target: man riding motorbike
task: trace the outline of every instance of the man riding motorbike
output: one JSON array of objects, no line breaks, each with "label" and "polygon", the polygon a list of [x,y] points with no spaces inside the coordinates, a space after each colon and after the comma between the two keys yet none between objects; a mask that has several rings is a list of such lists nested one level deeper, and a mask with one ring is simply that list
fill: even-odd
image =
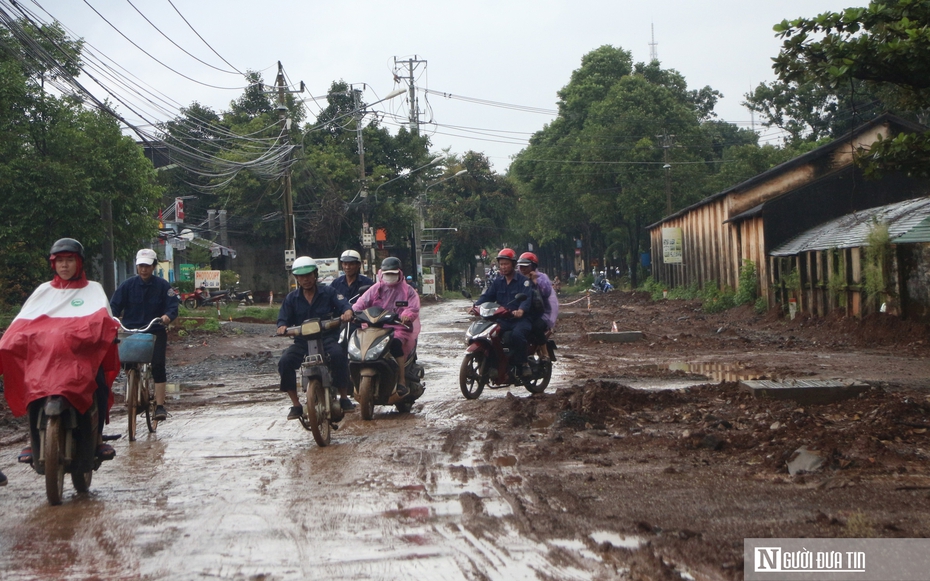
[{"label": "man riding motorbike", "polygon": [[[511,331],[512,362],[521,368],[521,376],[526,377],[532,376],[532,371],[527,362],[527,352],[528,336],[532,330],[532,322],[523,316],[530,310],[532,301],[532,282],[520,273],[515,271],[515,265],[517,258],[515,251],[509,248],[503,248],[496,257],[500,275],[491,282],[475,303],[477,306],[486,302],[494,302],[512,310],[513,318],[500,320],[499,323],[503,331]],[[522,293],[527,296],[518,302],[515,296]]]},{"label": "man riding motorbike", "polygon": [[160,318],[162,326],[156,326],[146,332],[155,336],[154,350],[151,363],[155,389],[156,406],[153,419],[160,422],[168,419],[165,407],[167,374],[166,369],[167,337],[167,325],[178,316],[179,302],[178,294],[168,282],[153,273],[157,264],[157,256],[154,250],[146,248],[139,250],[136,255],[136,264],[137,276],[126,279],[116,290],[110,302],[111,309],[115,316],[120,317],[125,328],[142,328],[155,318]]},{"label": "man riding motorbike", "polygon": [[[318,286],[318,267],[311,257],[301,256],[294,261],[291,272],[296,277],[298,288],[286,296],[279,311],[277,322],[277,335],[284,335],[288,326],[298,326],[309,319],[325,319],[337,316],[346,323],[353,319],[353,311],[346,298],[330,286]],[[306,339],[296,335],[293,344],[285,350],[278,362],[280,378],[280,391],[286,392],[292,404],[287,420],[299,419],[304,412],[297,394],[296,372],[309,352]],[[334,385],[340,396],[340,406],[343,411],[351,411],[356,407],[348,398],[348,390],[351,384],[349,375],[347,355],[337,341],[338,329],[323,333],[323,348],[328,357]]]},{"label": "man riding motorbike", "polygon": [[[62,395],[81,414],[87,413],[96,399],[98,411],[98,438],[108,420],[108,411],[113,401],[110,387],[119,372],[118,348],[115,342],[119,325],[113,318],[102,285],[86,279],[83,267],[85,250],[78,241],[71,238],[61,238],[50,248],[49,261],[55,273],[53,280],[42,284],[33,292],[0,340],[0,372],[4,377],[4,394],[14,417],[29,413],[32,445],[24,448],[17,459],[24,463],[33,463],[33,447],[39,444],[38,419],[41,405],[34,405],[49,396]],[[103,461],[115,457],[115,449],[97,440],[96,456]]]},{"label": "man riding motorbike", "polygon": [[343,252],[340,258],[340,263],[344,274],[336,278],[329,286],[335,289],[348,300],[350,300],[358,295],[361,287],[374,285],[375,281],[364,275],[360,275],[361,261],[361,256],[357,251],[349,249]]},{"label": "man riding motorbike", "polygon": [[407,357],[411,354],[415,347],[420,328],[419,314],[420,300],[416,290],[407,283],[402,273],[400,260],[395,257],[389,257],[382,260],[381,268],[377,276],[378,282],[368,289],[354,305],[355,311],[361,311],[372,306],[376,306],[396,312],[404,325],[389,325],[395,329],[394,336],[389,347],[398,364],[398,382],[395,393],[397,398],[404,398],[408,392],[405,373]]},{"label": "man riding motorbike", "polygon": [[533,332],[536,338],[535,343],[539,345],[545,345],[545,338],[551,334],[556,322],[559,307],[556,293],[550,280],[546,274],[538,271],[538,258],[533,252],[526,252],[521,254],[517,263],[520,273],[530,279],[536,293],[538,293],[541,304],[536,305],[534,301],[531,318],[533,325]]}]

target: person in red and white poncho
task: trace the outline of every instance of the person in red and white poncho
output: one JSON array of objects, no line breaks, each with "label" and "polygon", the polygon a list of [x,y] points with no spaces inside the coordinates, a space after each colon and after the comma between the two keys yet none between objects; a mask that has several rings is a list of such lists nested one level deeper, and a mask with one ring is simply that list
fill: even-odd
[{"label": "person in red and white poncho", "polygon": [[[14,416],[39,414],[37,406],[31,404],[51,395],[62,395],[80,413],[85,413],[96,399],[99,411],[98,436],[101,432],[113,400],[110,388],[119,371],[119,355],[115,341],[119,324],[112,316],[107,297],[100,283],[87,280],[83,269],[84,249],[78,240],[64,238],[55,242],[50,251],[49,262],[55,274],[52,280],[39,286],[28,299],[0,340],[0,372],[4,377],[4,395]],[[98,441],[97,457],[104,460],[112,459],[116,454],[111,446]],[[31,446],[23,450],[19,457],[19,462],[32,463],[33,451]],[[30,421],[33,445],[37,444],[38,436],[34,421]]]}]

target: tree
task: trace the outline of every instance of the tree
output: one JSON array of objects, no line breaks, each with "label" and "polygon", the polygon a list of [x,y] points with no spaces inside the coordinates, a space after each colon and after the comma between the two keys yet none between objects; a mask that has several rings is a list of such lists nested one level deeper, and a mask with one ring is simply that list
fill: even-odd
[{"label": "tree", "polygon": [[[101,204],[105,201],[112,203],[114,244],[118,258],[130,258],[137,249],[139,240],[155,236],[157,209],[161,195],[152,166],[132,139],[122,135],[116,120],[103,113],[84,109],[79,101],[66,97],[57,98],[44,92],[42,83],[47,73],[36,73],[41,65],[24,64],[15,51],[9,48],[0,53],[0,126],[5,128],[0,137],[0,210],[6,218],[0,226],[0,299],[12,305],[22,301],[38,283],[51,277],[46,255],[54,240],[67,236],[81,240],[90,258],[100,251],[106,235],[105,225],[101,221]],[[62,47],[80,47],[61,36]]]},{"label": "tree", "polygon": [[[773,28],[784,41],[773,66],[782,82],[803,84],[812,80],[835,93],[860,81],[893,109],[911,112],[915,118],[926,124],[930,110],[930,4],[922,0],[893,0],[885,2],[872,2],[866,8],[849,8],[840,12],[827,12],[814,17],[781,22]],[[867,172],[902,170],[918,175],[930,175],[930,134],[901,134],[873,145],[868,159],[863,161]]]}]

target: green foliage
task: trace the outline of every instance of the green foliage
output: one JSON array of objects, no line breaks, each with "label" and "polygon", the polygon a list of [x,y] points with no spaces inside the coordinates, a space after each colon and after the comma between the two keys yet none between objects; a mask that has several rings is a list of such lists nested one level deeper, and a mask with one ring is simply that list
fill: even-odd
[{"label": "green foliage", "polygon": [[768,309],[768,304],[765,298],[761,296],[756,299],[754,306],[754,312],[757,314],[764,314]]},{"label": "green foliage", "polygon": [[[43,81],[53,75],[51,65],[17,58],[18,45],[4,29],[0,34],[0,73],[0,156],[0,211],[8,218],[0,226],[0,302],[15,304],[22,302],[38,284],[52,277],[47,260],[47,251],[56,239],[67,236],[80,240],[91,257],[101,251],[106,229],[101,219],[101,208],[108,202],[112,207],[114,242],[118,258],[129,259],[138,247],[138,241],[156,233],[156,216],[161,194],[152,165],[130,137],[122,135],[119,125],[112,117],[86,109],[74,99],[57,97],[44,90]],[[82,43],[68,41],[60,30],[50,31],[76,56]],[[50,39],[33,31],[41,44]]]},{"label": "green foliage", "polygon": [[715,313],[724,311],[737,306],[736,297],[736,293],[728,288],[720,289],[718,285],[715,281],[709,281],[700,292],[699,295],[702,300],[702,311],[708,313]]},{"label": "green foliage", "polygon": [[245,317],[258,319],[271,322],[276,322],[279,311],[279,307],[269,306],[264,307],[258,306],[252,306],[237,310],[236,317]]},{"label": "green foliage", "polygon": [[206,319],[200,329],[201,330],[209,332],[218,332],[220,329],[220,325],[218,319]]},{"label": "green foliage", "polygon": [[866,239],[865,253],[862,270],[863,280],[863,288],[867,299],[873,306],[877,305],[882,296],[888,293],[888,269],[891,257],[891,246],[888,225],[884,223],[873,223]]},{"label": "green foliage", "polygon": [[827,251],[828,265],[829,270],[828,275],[827,288],[830,294],[834,296],[840,306],[846,306],[847,277],[845,263],[842,259],[842,251],[835,248]]},{"label": "green foliage", "polygon": [[238,284],[240,276],[233,270],[224,270],[220,272],[220,284],[222,289],[226,289],[234,287]]},{"label": "green foliage", "polygon": [[[826,12],[814,17],[783,21],[773,28],[784,41],[780,54],[775,58],[773,67],[782,82],[802,84],[813,82],[837,94],[844,90],[854,91],[858,83],[864,83],[867,90],[881,99],[887,108],[925,115],[930,103],[930,10],[925,0],[899,0],[892,2],[871,1],[867,7],[849,8],[838,12]],[[930,134],[923,132],[915,134],[902,134],[871,146],[872,156],[864,161],[867,173],[898,170],[926,176],[930,171]]]},{"label": "green foliage", "polygon": [[793,268],[787,272],[783,272],[777,283],[784,285],[785,288],[796,296],[800,294],[801,290],[801,279],[800,272]]},{"label": "green foliage", "polygon": [[186,281],[180,280],[175,282],[175,286],[180,293],[189,293],[194,291],[194,280]]},{"label": "green foliage", "polygon": [[200,326],[200,321],[193,319],[187,319],[182,322],[182,327],[189,330],[196,328]]},{"label": "green foliage", "polygon": [[744,260],[739,273],[739,287],[735,294],[734,301],[736,305],[749,304],[754,303],[758,296],[758,291],[757,287],[758,281],[758,273],[755,264],[752,260]]}]

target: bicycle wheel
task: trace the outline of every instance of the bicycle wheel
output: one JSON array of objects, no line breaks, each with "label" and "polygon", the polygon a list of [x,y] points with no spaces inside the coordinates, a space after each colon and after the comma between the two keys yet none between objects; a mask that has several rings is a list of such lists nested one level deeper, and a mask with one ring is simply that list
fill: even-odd
[{"label": "bicycle wheel", "polygon": [[127,381],[126,400],[128,420],[128,435],[129,441],[135,441],[136,437],[137,415],[137,411],[140,400],[140,377],[138,368],[133,367],[127,370]]},{"label": "bicycle wheel", "polygon": [[374,403],[374,393],[373,378],[369,376],[362,376],[358,390],[358,399],[360,414],[362,419],[368,421],[373,419]]},{"label": "bicycle wheel", "polygon": [[140,391],[140,401],[144,408],[145,417],[148,431],[153,434],[157,429],[158,421],[154,419],[154,415],[156,403],[155,400],[154,383],[150,365],[146,364],[143,369]]},{"label": "bicycle wheel", "polygon": [[321,447],[329,445],[331,438],[331,428],[329,420],[329,413],[327,407],[327,393],[319,379],[310,379],[307,390],[307,408],[308,422],[310,425],[310,430],[317,444]]},{"label": "bicycle wheel", "polygon": [[55,505],[61,504],[63,493],[65,467],[61,452],[61,447],[64,437],[59,416],[47,417],[46,431],[43,446],[45,476],[47,497],[50,504]]}]

